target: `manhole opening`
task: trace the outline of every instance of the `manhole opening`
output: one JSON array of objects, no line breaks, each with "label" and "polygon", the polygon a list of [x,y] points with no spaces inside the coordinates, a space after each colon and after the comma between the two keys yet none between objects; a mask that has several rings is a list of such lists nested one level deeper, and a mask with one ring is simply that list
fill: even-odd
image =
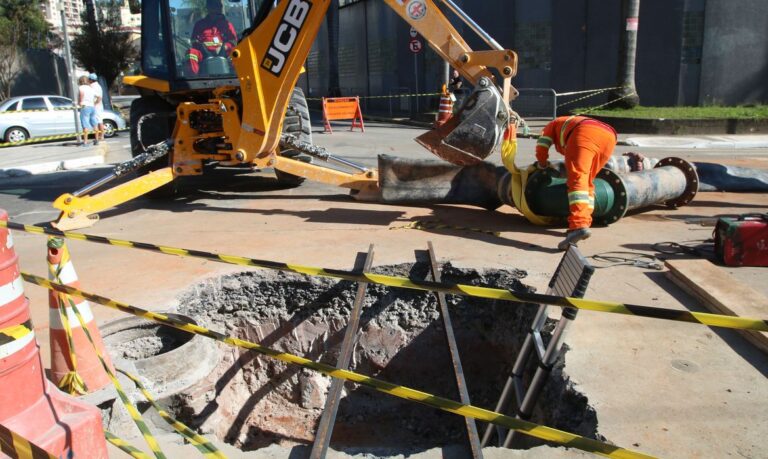
[{"label": "manhole opening", "polygon": [[[268,271],[257,271],[225,276],[194,286],[180,298],[179,312],[195,318],[199,324],[277,349],[335,365],[357,287],[357,283]],[[171,397],[169,410],[186,423],[249,452],[276,443],[285,446],[312,443],[331,380],[326,376],[237,348],[227,347],[217,368],[195,386]],[[456,400],[455,380],[436,298],[431,293],[369,285],[361,318],[360,335],[351,366],[354,371]],[[330,446],[336,450],[367,451],[384,456],[465,443],[464,418],[347,383],[340,404]],[[536,311],[535,306],[447,295],[472,404],[493,409]],[[564,373],[562,356],[541,396],[533,421],[597,439],[597,414]],[[521,281],[527,274],[518,270],[464,270],[445,265],[442,281],[529,290]],[[381,267],[375,272],[425,279],[429,266],[418,263]],[[522,448],[540,443],[525,441]]]},{"label": "manhole opening", "polygon": [[103,337],[106,347],[111,356],[133,361],[145,359],[167,353],[180,347],[192,339],[193,335],[180,330],[147,321],[148,322],[132,322],[131,326],[120,329]]}]

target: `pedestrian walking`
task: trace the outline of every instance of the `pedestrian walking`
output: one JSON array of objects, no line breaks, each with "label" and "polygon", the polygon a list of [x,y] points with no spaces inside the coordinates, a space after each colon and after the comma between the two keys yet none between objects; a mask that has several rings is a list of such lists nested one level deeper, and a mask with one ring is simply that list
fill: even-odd
[{"label": "pedestrian walking", "polygon": [[546,125],[536,144],[537,167],[543,169],[549,167],[549,148],[554,144],[556,151],[564,155],[567,175],[567,184],[569,208],[568,227],[565,239],[558,244],[558,249],[565,250],[571,245],[575,245],[580,241],[591,236],[590,230],[594,208],[594,178],[610,159],[617,141],[616,131],[609,125],[594,119],[583,116],[563,116],[555,119]]},{"label": "pedestrian walking", "polygon": [[94,109],[97,122],[94,133],[94,145],[98,145],[99,141],[104,140],[103,108],[103,90],[98,81],[98,76],[94,73],[90,73],[88,77],[90,85],[94,92]]},{"label": "pedestrian walking", "polygon": [[98,122],[95,115],[95,94],[93,89],[90,85],[89,77],[84,75],[80,77],[78,81],[79,85],[78,92],[78,104],[81,108],[80,113],[80,119],[83,131],[83,142],[80,146],[87,146],[88,136],[88,131],[96,129]]}]

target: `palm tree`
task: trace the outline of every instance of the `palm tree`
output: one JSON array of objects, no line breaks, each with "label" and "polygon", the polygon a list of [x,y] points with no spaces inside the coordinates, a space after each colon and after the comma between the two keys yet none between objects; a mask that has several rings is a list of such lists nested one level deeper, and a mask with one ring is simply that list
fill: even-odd
[{"label": "palm tree", "polygon": [[640,0],[622,0],[622,15],[625,20],[625,31],[621,38],[620,46],[619,65],[617,79],[617,85],[622,87],[611,92],[611,99],[616,99],[611,106],[623,108],[631,108],[639,105],[639,96],[636,89],[635,80],[637,41]]}]

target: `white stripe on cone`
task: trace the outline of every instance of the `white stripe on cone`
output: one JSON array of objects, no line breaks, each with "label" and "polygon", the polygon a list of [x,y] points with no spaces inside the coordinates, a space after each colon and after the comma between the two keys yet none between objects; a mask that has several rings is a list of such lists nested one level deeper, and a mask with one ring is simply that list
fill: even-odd
[{"label": "white stripe on cone", "polygon": [[21,350],[28,344],[35,339],[34,331],[30,331],[29,333],[18,339],[4,345],[0,346],[0,359],[6,358]]},{"label": "white stripe on cone", "polygon": [[8,231],[7,234],[6,248],[9,249],[13,248],[14,245],[11,231]]},{"label": "white stripe on cone", "polygon": [[[49,274],[49,279],[56,282],[67,285],[71,285],[73,283],[78,281],[78,278],[71,261],[70,261],[65,264],[60,273],[57,280],[53,276]],[[59,269],[59,265],[53,264],[53,270],[56,271]]]},{"label": "white stripe on cone", "polygon": [[7,305],[16,300],[24,294],[23,287],[23,282],[20,276],[10,283],[0,286],[0,308]]},{"label": "white stripe on cone", "polygon": [[[65,329],[60,316],[58,308],[49,308],[49,327],[53,330],[63,330]],[[86,325],[93,321],[93,316],[90,305],[88,301],[84,301],[76,306]],[[79,321],[72,307],[66,307],[65,309],[70,328],[73,329],[81,326]]]}]

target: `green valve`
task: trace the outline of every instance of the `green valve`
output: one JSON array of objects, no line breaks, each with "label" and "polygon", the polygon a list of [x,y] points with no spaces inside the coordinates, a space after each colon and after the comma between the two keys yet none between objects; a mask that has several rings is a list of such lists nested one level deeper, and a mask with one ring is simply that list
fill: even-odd
[{"label": "green valve", "polygon": [[[538,215],[550,217],[567,217],[570,213],[569,209],[566,179],[555,175],[556,171],[543,170],[535,172],[528,180],[525,191],[527,202],[531,210]],[[601,217],[606,215],[615,207],[615,195],[614,188],[606,181],[599,177],[594,180],[595,192],[595,209],[593,213],[593,217]]]}]

